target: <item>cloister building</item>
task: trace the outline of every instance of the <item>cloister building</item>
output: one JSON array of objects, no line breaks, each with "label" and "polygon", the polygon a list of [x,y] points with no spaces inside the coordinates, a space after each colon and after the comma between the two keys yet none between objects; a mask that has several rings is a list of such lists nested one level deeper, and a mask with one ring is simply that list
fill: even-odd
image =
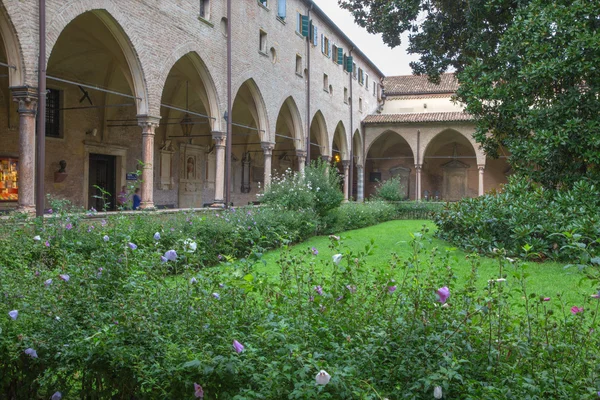
[{"label": "cloister building", "polygon": [[[227,21],[227,0],[46,0],[46,52],[47,86],[45,172],[43,178],[46,194],[89,208],[115,207],[120,188],[141,178],[142,208],[189,208],[224,202],[226,122],[232,120],[230,199],[236,205],[254,201],[273,175],[289,168],[299,172],[310,159],[322,158],[336,164],[343,178],[345,196],[361,200],[373,192],[375,182],[398,174],[408,197],[449,200],[478,195],[505,181],[506,160],[488,160],[472,139],[473,123],[450,98],[457,87],[452,75],[443,76],[442,85],[432,85],[423,77],[387,77],[311,0],[232,0],[231,21]],[[0,106],[0,209],[15,208],[28,212],[35,210],[35,156],[39,45],[38,1],[1,0],[0,13]],[[227,84],[231,84],[232,115],[227,115]],[[228,27],[231,32],[231,76],[228,72]],[[98,186],[110,194],[105,200],[99,198]]]}]

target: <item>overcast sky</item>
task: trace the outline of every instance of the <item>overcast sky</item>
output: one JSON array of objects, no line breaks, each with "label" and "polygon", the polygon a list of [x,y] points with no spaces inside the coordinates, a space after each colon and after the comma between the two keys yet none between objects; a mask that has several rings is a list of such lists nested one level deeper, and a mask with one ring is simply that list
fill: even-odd
[{"label": "overcast sky", "polygon": [[360,49],[364,53],[371,59],[386,76],[401,75],[406,75],[413,74],[409,66],[409,62],[417,59],[416,55],[408,55],[406,52],[406,39],[403,38],[402,45],[392,49],[382,42],[381,35],[374,35],[370,34],[364,29],[355,24],[352,16],[348,11],[340,9],[337,0],[314,0],[318,7],[322,9],[336,24]]}]

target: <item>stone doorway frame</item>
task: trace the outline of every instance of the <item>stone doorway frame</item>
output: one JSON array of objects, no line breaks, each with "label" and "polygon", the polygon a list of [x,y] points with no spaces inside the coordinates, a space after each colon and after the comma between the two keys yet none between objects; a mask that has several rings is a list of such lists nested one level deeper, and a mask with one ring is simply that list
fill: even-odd
[{"label": "stone doorway frame", "polygon": [[84,207],[87,211],[89,207],[88,201],[89,197],[89,176],[90,154],[99,154],[112,156],[116,156],[115,175],[116,180],[115,184],[116,190],[120,190],[121,187],[126,184],[127,162],[127,148],[122,146],[98,143],[94,143],[84,142],[84,147],[83,186],[83,191]]}]

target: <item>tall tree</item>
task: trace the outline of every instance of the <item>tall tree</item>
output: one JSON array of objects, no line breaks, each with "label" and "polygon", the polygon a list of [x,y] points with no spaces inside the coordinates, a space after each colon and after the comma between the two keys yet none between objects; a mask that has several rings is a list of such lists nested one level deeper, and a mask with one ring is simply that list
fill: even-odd
[{"label": "tall tree", "polygon": [[490,156],[497,156],[502,149],[508,149],[511,164],[515,170],[550,188],[567,187],[583,177],[600,179],[600,3],[596,0],[540,0],[522,1],[500,0],[459,1],[385,0],[339,0],[340,4],[353,12],[357,22],[372,32],[384,32],[384,41],[392,46],[399,45],[401,32],[409,31],[409,52],[422,55],[420,61],[411,64],[414,73],[426,73],[434,81],[451,66],[455,69],[461,86],[456,97],[473,116],[477,125],[475,136]]}]

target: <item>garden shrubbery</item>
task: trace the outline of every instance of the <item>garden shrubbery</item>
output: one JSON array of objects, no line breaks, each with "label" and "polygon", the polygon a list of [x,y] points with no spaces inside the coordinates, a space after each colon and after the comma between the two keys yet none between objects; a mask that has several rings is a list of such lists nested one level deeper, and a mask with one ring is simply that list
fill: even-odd
[{"label": "garden shrubbery", "polygon": [[[332,259],[320,257],[316,248],[296,256],[284,250],[279,261],[280,275],[276,280],[256,272],[254,265],[260,262],[259,249],[237,263],[223,262],[219,268],[198,269],[197,258],[200,247],[171,236],[168,226],[156,236],[152,230],[140,231],[134,244],[130,229],[118,220],[108,220],[106,225],[70,237],[74,250],[55,255],[58,262],[50,267],[45,256],[54,248],[24,232],[23,251],[33,247],[27,268],[0,268],[0,397],[7,399],[48,399],[59,391],[64,399],[190,399],[201,394],[207,399],[429,399],[441,393],[446,398],[508,399],[591,398],[598,391],[599,336],[595,334],[599,300],[591,297],[581,303],[564,305],[560,297],[527,292],[523,267],[500,256],[498,274],[484,287],[476,287],[478,259],[472,257],[472,275],[458,284],[449,254],[423,252],[423,236],[417,233],[411,245],[414,253],[406,259],[392,258],[388,267],[370,264],[373,244],[354,254],[333,236],[330,245],[338,254]],[[97,248],[90,259],[83,259],[75,250],[81,243],[94,240]],[[314,378],[323,369],[331,378],[327,385],[318,385]],[[176,269],[178,278],[168,277]]]},{"label": "garden shrubbery", "polygon": [[584,180],[575,184],[571,190],[547,190],[524,179],[512,178],[502,192],[489,194],[480,197],[447,204],[445,208],[437,214],[434,220],[439,229],[438,233],[440,237],[468,250],[490,253],[495,249],[503,249],[511,255],[526,255],[542,260],[546,258],[571,261],[580,257],[583,248],[591,257],[598,256],[600,247],[597,240],[600,236],[600,190],[594,183]]}]

